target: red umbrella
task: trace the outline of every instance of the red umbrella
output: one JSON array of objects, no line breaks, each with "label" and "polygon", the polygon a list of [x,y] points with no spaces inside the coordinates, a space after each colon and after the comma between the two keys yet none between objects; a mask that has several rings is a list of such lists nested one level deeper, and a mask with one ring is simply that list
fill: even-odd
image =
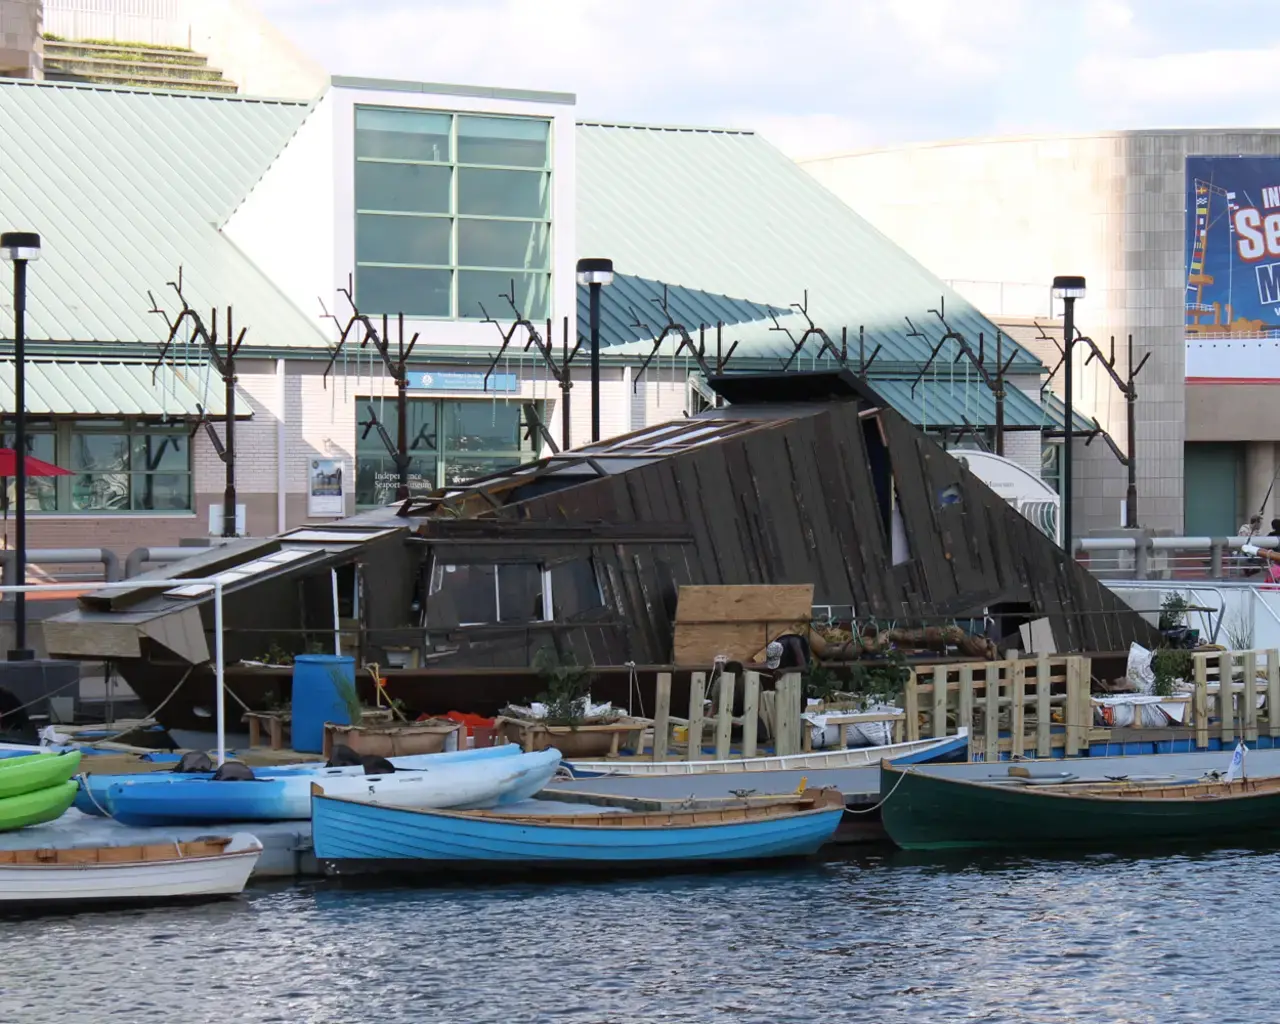
[{"label": "red umbrella", "polygon": [[[57,466],[34,457],[28,454],[25,460],[25,470],[27,476],[49,476],[72,475],[72,471]],[[16,476],[16,453],[15,449],[0,448],[0,477],[11,477]]]}]

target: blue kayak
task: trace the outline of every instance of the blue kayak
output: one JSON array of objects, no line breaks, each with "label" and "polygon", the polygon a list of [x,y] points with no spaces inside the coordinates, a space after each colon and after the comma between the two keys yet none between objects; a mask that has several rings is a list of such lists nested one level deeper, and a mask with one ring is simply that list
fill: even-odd
[{"label": "blue kayak", "polygon": [[[107,813],[126,825],[146,826],[264,820],[304,820],[310,817],[310,782],[364,775],[362,766],[327,768],[322,765],[303,765],[262,770],[254,780],[213,780],[209,773],[143,773],[131,775],[91,775],[83,777],[81,796],[98,814]],[[519,755],[522,749],[515,743],[496,747],[389,759],[399,770],[412,771],[460,762],[476,762]]]}]

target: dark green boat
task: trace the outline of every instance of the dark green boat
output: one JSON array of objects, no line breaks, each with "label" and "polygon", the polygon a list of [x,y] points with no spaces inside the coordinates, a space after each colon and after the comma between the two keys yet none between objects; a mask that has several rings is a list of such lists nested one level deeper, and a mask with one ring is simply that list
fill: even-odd
[{"label": "dark green boat", "polygon": [[880,763],[881,816],[885,830],[896,845],[906,850],[1082,845],[1126,845],[1158,840],[1218,841],[1266,833],[1280,834],[1280,778],[1145,784],[1092,782],[1055,785],[1025,785],[954,780]]}]

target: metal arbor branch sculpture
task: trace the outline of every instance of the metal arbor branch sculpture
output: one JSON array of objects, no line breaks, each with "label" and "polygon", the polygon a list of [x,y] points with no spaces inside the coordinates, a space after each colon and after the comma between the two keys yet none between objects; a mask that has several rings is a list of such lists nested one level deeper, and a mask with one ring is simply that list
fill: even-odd
[{"label": "metal arbor branch sculpture", "polygon": [[[351,309],[346,324],[341,323],[335,314],[329,312],[321,299],[322,319],[331,320],[339,330],[339,340],[332,350],[323,375],[326,388],[329,375],[354,329],[360,328],[364,331],[359,344],[361,350],[372,344],[388,374],[396,384],[397,438],[393,443],[383,423],[379,420],[371,402],[367,406],[369,419],[358,424],[363,427],[362,440],[375,430],[392,460],[397,472],[396,501],[409,498],[410,443],[408,437],[408,361],[420,335],[416,331],[406,344],[403,312],[396,314],[397,328],[397,348],[394,357],[388,339],[389,314],[381,314],[381,333],[374,325],[369,316],[361,312],[354,300],[352,282],[349,276],[347,287],[338,289]],[[428,436],[427,443],[434,448],[434,439]],[[421,432],[415,442],[423,437]]]},{"label": "metal arbor branch sculpture", "polygon": [[225,338],[220,349],[218,324],[219,314],[216,306],[210,310],[210,327],[198,311],[189,304],[183,290],[183,270],[180,265],[176,281],[166,282],[176,294],[181,304],[181,311],[173,319],[158,303],[151,291],[147,292],[151,307],[149,312],[163,317],[169,332],[152,370],[153,384],[157,372],[172,348],[178,333],[184,323],[189,323],[191,332],[205,347],[210,361],[224,382],[225,394],[225,442],[219,439],[202,405],[196,403],[199,417],[192,430],[192,436],[203,426],[225,470],[222,537],[237,537],[236,458],[235,429],[236,405],[236,356],[248,328],[243,328],[235,334],[232,308],[229,304],[225,310]]}]

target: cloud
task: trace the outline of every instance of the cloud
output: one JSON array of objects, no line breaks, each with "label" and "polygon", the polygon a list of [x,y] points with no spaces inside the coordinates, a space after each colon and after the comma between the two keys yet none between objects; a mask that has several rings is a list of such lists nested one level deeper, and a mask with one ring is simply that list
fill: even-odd
[{"label": "cloud", "polygon": [[[266,15],[334,73],[575,92],[583,118],[756,128],[793,156],[850,148],[1015,131],[1038,132],[1181,122],[1268,122],[1266,96],[1273,95],[1280,40],[1249,34],[1247,48],[1233,49],[1241,25],[1256,25],[1276,0],[1219,0],[1207,18],[1201,0],[982,0],[646,0],[644,4],[611,0],[259,0]],[[1202,51],[1181,54],[1191,38]]]}]

